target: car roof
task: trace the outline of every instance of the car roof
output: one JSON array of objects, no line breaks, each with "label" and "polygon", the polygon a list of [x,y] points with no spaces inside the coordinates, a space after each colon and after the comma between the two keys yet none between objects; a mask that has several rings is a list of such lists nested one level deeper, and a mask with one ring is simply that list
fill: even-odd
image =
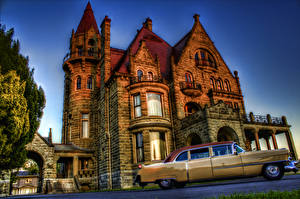
[{"label": "car roof", "polygon": [[180,152],[193,149],[195,148],[199,148],[208,146],[212,146],[226,144],[232,144],[235,142],[233,141],[225,141],[221,142],[217,142],[201,144],[197,145],[187,146],[180,148],[170,153],[168,157],[165,159],[164,163],[171,162],[175,159]]}]

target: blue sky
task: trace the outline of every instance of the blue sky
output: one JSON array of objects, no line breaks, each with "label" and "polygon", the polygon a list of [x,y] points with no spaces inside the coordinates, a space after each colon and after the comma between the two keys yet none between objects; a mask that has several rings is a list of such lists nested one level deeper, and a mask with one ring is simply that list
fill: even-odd
[{"label": "blue sky", "polygon": [[[189,0],[185,1],[179,0],[126,1],[118,0],[90,0],[98,26],[106,14],[112,19],[111,26],[111,46],[125,50],[134,37],[137,29],[141,28],[142,24],[148,16],[153,20],[153,31],[172,45],[181,39],[192,27],[194,13],[200,14],[200,20],[227,64],[231,71],[238,70],[247,112],[251,111],[255,114],[265,114],[269,113],[273,116],[279,116],[286,115],[291,128],[298,151],[300,154],[300,92],[299,88],[300,66],[299,62],[300,50],[300,0],[294,0],[225,0]],[[76,30],[88,0],[0,0],[0,22],[8,28],[15,28],[15,38],[20,40],[22,54],[29,57],[31,67],[35,68],[35,81],[45,89],[47,103],[39,131],[43,136],[47,136],[49,128],[53,129],[54,140],[60,142],[62,122],[64,73],[62,69],[63,57],[67,54],[72,28]],[[285,146],[284,141],[278,145]]]}]

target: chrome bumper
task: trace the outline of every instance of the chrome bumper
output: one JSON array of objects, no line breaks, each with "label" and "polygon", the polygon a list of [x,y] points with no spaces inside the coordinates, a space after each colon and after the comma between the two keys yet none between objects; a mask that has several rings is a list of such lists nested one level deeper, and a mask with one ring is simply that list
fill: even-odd
[{"label": "chrome bumper", "polygon": [[285,172],[289,172],[292,171],[296,173],[299,169],[296,165],[297,163],[298,165],[298,161],[289,161],[287,165],[285,167],[284,165]]}]

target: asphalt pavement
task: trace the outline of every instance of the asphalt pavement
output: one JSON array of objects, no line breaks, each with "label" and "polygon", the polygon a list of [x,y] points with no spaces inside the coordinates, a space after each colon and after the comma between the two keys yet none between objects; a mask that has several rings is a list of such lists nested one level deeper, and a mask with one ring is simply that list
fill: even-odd
[{"label": "asphalt pavement", "polygon": [[77,193],[61,194],[38,195],[12,196],[7,198],[50,198],[48,199],[56,198],[54,199],[61,198],[66,199],[81,198],[90,199],[88,198],[115,199],[129,199],[133,198],[148,199],[166,199],[173,198],[171,199],[194,198],[202,198],[217,197],[223,195],[229,195],[235,193],[267,192],[272,190],[277,191],[289,191],[293,190],[300,189],[300,175],[288,175],[284,176],[281,180],[271,181],[265,180],[263,177],[247,178],[232,180],[212,182],[196,184],[193,184],[184,188],[167,190],[162,190],[158,189],[150,190],[126,191],[102,192]]}]

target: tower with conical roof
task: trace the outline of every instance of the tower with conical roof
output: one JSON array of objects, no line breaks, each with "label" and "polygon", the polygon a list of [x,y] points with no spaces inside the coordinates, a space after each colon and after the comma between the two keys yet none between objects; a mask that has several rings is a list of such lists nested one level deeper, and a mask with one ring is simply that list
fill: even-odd
[{"label": "tower with conical roof", "polygon": [[72,35],[70,41],[70,50],[64,59],[63,67],[65,74],[64,97],[63,123],[62,134],[62,143],[67,144],[71,143],[84,148],[90,149],[93,147],[92,141],[95,135],[91,122],[92,115],[91,110],[93,110],[93,96],[100,84],[99,65],[101,45],[101,36],[89,1],[80,22],[77,28],[76,32],[72,31]]}]

